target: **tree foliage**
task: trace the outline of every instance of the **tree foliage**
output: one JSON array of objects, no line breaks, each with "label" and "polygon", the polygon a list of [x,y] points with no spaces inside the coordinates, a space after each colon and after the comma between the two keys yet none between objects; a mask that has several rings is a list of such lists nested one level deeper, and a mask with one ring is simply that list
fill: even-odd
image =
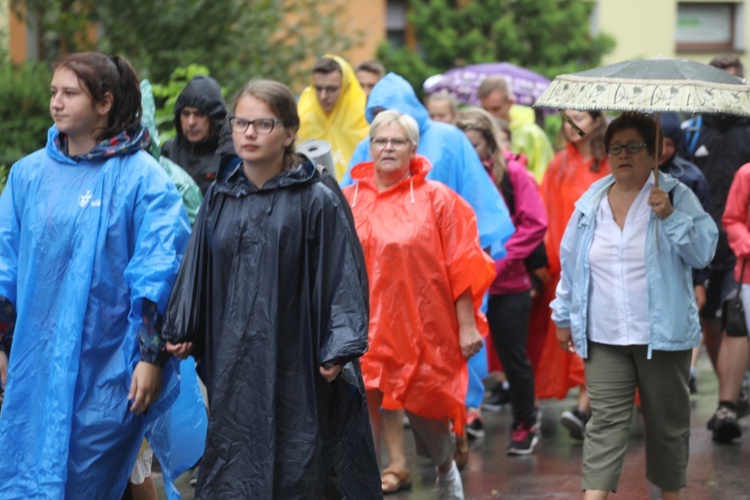
[{"label": "tree foliage", "polygon": [[591,36],[589,26],[589,17],[594,2],[583,0],[466,0],[462,2],[447,0],[409,0],[409,22],[413,26],[419,49],[415,52],[406,48],[395,49],[383,43],[378,50],[378,57],[389,70],[402,74],[416,89],[420,89],[426,78],[454,67],[468,64],[505,61],[530,69],[551,78],[559,74],[579,71],[599,65],[603,55],[614,47],[613,38],[603,34]]},{"label": "tree foliage", "polygon": [[[51,80],[51,73],[47,65],[30,62],[20,66],[13,65],[5,55],[0,54],[0,165],[9,166],[22,157],[45,146],[46,140],[46,133],[52,122],[49,111],[49,84]],[[0,171],[1,178],[4,172]]]},{"label": "tree foliage", "polygon": [[[17,8],[25,5],[26,9],[20,11],[31,13],[45,34],[48,60],[57,58],[60,51],[96,50],[126,55],[137,68],[141,77],[147,77],[154,82],[166,82],[174,68],[196,64],[208,67],[212,75],[224,85],[233,90],[252,77],[272,78],[288,83],[296,82],[309,71],[309,65],[304,64],[329,51],[340,52],[352,46],[354,40],[342,32],[337,22],[344,0],[44,0],[10,0]],[[92,24],[100,28],[95,39],[83,35]]]}]

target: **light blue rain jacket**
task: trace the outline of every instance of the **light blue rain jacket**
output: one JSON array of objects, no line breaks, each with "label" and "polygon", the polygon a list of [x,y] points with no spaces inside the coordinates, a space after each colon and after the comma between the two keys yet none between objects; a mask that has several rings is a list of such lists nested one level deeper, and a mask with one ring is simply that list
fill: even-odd
[{"label": "light blue rain jacket", "polygon": [[[670,194],[675,211],[662,221],[651,211],[647,230],[645,256],[650,326],[649,359],[653,350],[675,351],[690,349],[698,345],[701,332],[692,279],[692,268],[703,268],[712,260],[718,240],[718,229],[711,216],[704,211],[698,199],[691,190],[668,174],[659,173],[659,187]],[[576,203],[576,208],[567,226],[560,249],[562,271],[555,298],[550,305],[553,311],[552,318],[559,328],[571,328],[576,352],[583,358],[587,358],[587,329],[591,274],[589,256],[594,236],[597,210],[601,201],[615,180],[610,174],[594,183]]]},{"label": "light blue rain jacket", "polygon": [[0,420],[0,498],[100,499],[121,498],[147,426],[173,403],[179,391],[176,359],[170,358],[163,370],[161,398],[142,416],[132,415],[127,397],[133,371],[140,358],[138,337],[143,299],[155,302],[163,314],[190,232],[180,196],[164,170],[142,149],[122,156],[76,162],[62,153],[55,143],[58,133],[54,126],[49,130],[47,146],[14,164],[5,190],[0,199],[0,294],[12,301],[18,315],[9,363],[9,378]]},{"label": "light blue rain jacket", "polygon": [[[426,178],[443,183],[455,191],[471,205],[476,214],[482,248],[491,248],[492,257],[496,259],[504,257],[506,253],[503,245],[515,231],[506,205],[481,163],[473,147],[462,131],[451,125],[433,121],[407,81],[397,74],[390,73],[377,83],[367,101],[366,118],[371,123],[374,118],[376,108],[396,111],[413,117],[419,125],[420,138],[417,152],[429,159],[433,167]],[[341,181],[341,187],[354,184],[349,172],[354,165],[371,159],[369,151],[369,137],[358,144],[351,159],[349,169]]]}]

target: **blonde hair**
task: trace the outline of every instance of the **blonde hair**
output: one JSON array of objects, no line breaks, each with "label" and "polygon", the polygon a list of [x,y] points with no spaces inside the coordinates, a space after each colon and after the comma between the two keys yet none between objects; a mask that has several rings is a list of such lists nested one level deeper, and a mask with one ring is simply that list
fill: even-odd
[{"label": "blonde hair", "polygon": [[395,123],[400,125],[404,130],[410,142],[417,148],[419,141],[419,127],[415,119],[408,115],[400,113],[394,110],[388,110],[379,112],[371,124],[370,131],[370,138],[374,138],[381,127]]}]

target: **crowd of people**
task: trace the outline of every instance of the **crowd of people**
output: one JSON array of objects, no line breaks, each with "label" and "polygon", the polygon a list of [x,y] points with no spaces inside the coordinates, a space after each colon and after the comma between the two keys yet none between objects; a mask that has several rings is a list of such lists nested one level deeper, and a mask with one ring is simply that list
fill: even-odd
[{"label": "crowd of people", "polygon": [[[743,265],[750,254],[750,120],[724,115],[699,116],[683,123],[677,115],[626,113],[610,121],[604,112],[565,110],[556,151],[532,109],[516,104],[506,79],[488,76],[477,89],[481,106],[462,107],[449,93],[432,94],[421,101],[408,81],[371,60],[352,67],[344,58],[327,53],[313,65],[309,84],[298,98],[282,83],[254,78],[227,105],[218,81],[198,75],[185,86],[174,107],[176,137],[159,146],[150,87],[123,57],[81,52],[60,60],[50,84],[51,125],[46,147],[15,163],[0,201],[0,456],[1,498],[156,498],[150,475],[152,456],[170,456],[157,424],[186,388],[178,375],[185,365],[199,375],[207,396],[191,403],[208,416],[207,430],[191,424],[172,431],[197,441],[196,498],[376,498],[412,488],[412,473],[404,449],[406,427],[413,434],[417,451],[435,466],[438,499],[464,499],[460,470],[468,463],[468,439],[486,438],[482,413],[508,403],[513,411],[506,453],[529,456],[541,442],[541,401],[577,391],[576,405],[559,418],[573,439],[583,440],[583,498],[602,499],[618,489],[634,404],[642,410],[646,444],[646,477],[668,498],[678,498],[686,483],[691,392],[698,390],[694,367],[702,338],[719,380],[718,408],[707,425],[718,444],[741,437],[739,420],[747,410],[742,389],[749,354],[747,334],[726,326],[726,305],[735,293],[750,312],[750,274]],[[296,143],[310,138],[330,143],[333,170],[296,151]],[[738,59],[719,57],[711,64],[742,77]]]}]

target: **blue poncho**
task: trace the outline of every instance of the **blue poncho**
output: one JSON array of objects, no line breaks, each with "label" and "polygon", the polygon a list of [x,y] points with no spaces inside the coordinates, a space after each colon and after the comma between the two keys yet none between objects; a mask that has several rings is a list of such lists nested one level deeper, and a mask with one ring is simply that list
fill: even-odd
[{"label": "blue poncho", "polygon": [[[366,118],[371,123],[378,109],[394,110],[412,117],[418,122],[420,137],[417,153],[428,158],[433,167],[426,178],[443,183],[455,191],[471,205],[476,214],[482,248],[491,248],[492,257],[496,259],[506,256],[503,245],[515,231],[504,201],[479,160],[478,155],[462,131],[451,125],[433,121],[407,81],[397,74],[390,73],[377,83],[367,101]],[[350,163],[350,168],[359,163],[371,160],[369,149],[369,137],[358,144]],[[341,187],[354,183],[348,171],[341,181]]]},{"label": "blue poncho", "polygon": [[190,230],[179,194],[163,169],[141,148],[148,137],[140,126],[126,140],[101,144],[84,159],[74,160],[61,152],[59,134],[54,126],[49,130],[47,147],[28,156],[15,164],[0,202],[0,296],[8,297],[18,314],[9,363],[9,378],[0,420],[0,498],[121,498],[145,431],[145,424],[163,411],[177,396],[176,362],[171,359],[163,369],[162,396],[143,417],[132,414],[127,398],[133,370],[140,358],[137,332],[141,322],[141,305],[146,298],[164,311]]}]

